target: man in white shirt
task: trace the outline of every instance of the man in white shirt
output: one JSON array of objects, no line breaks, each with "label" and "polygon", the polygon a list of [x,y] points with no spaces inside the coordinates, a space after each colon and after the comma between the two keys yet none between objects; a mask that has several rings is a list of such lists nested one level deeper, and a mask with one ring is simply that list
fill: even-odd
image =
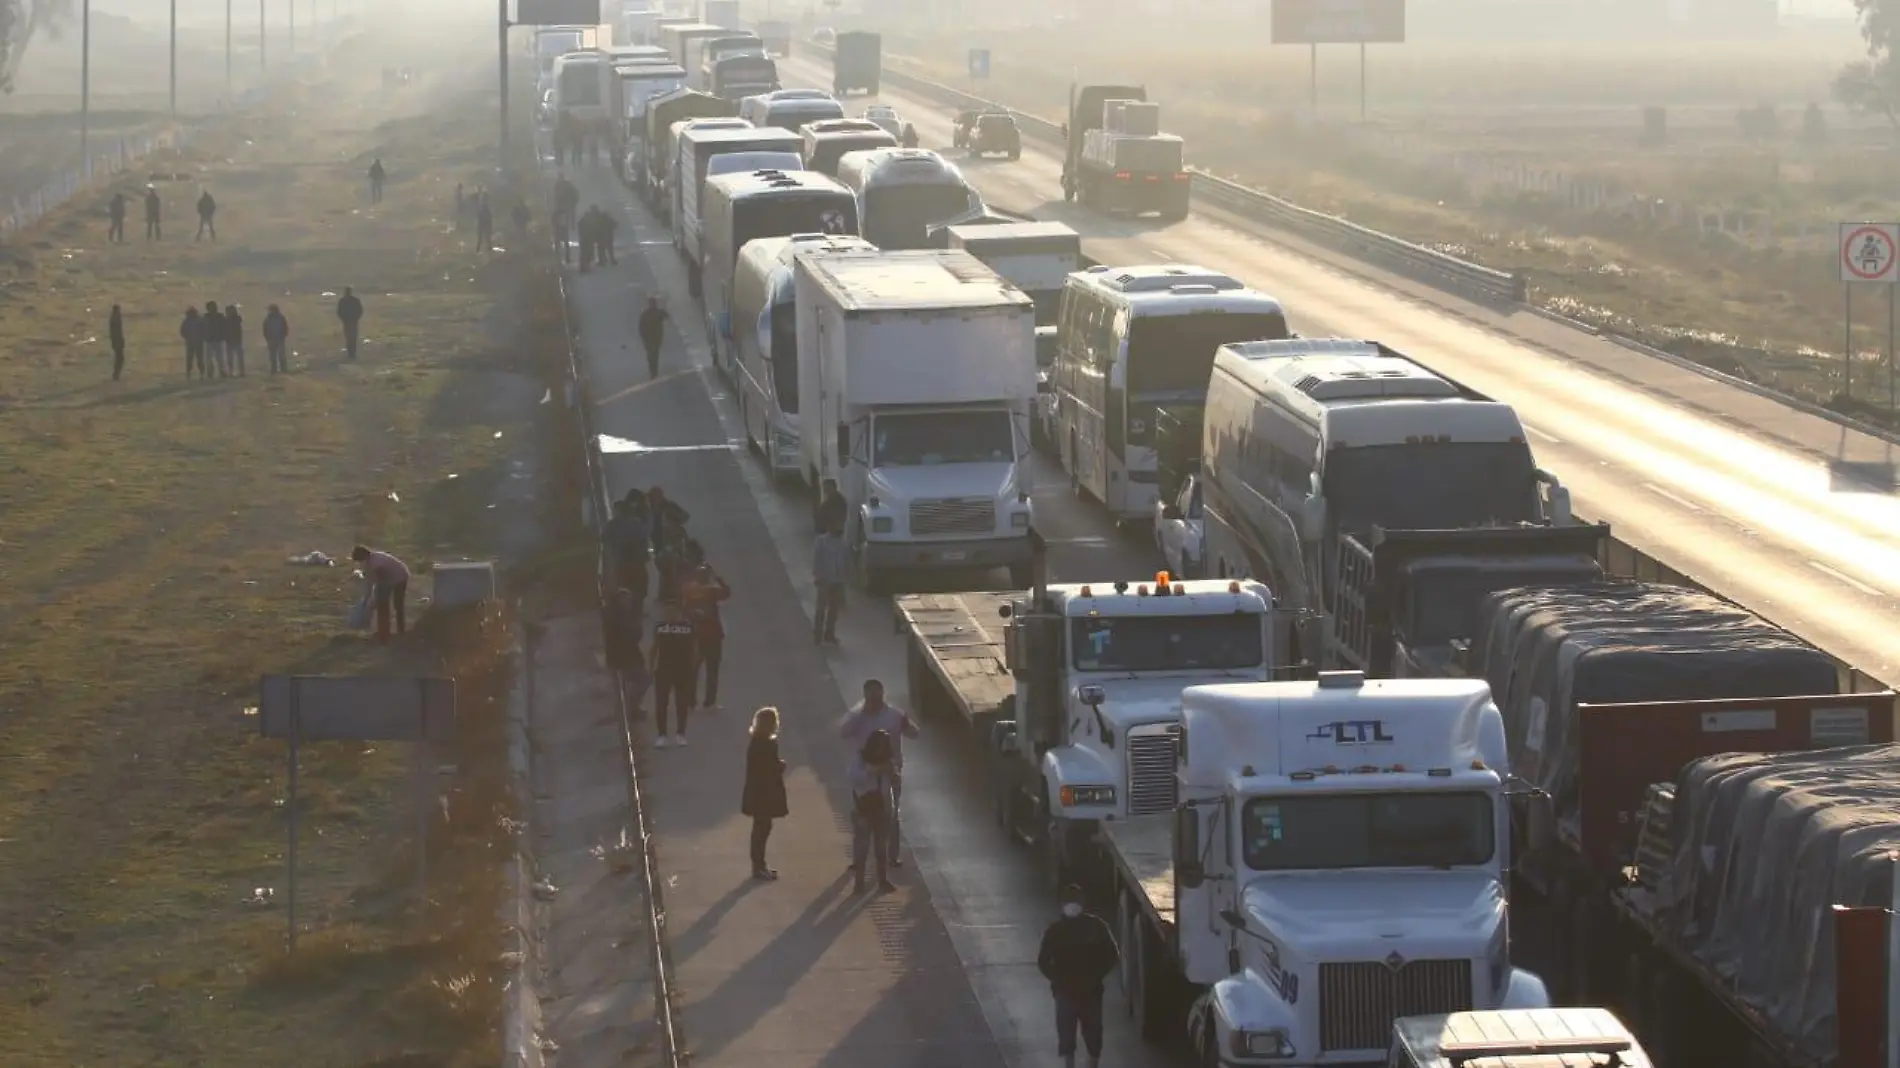
[{"label": "man in white shirt", "polygon": [[884,685],[878,679],[868,679],[863,685],[863,701],[842,719],[839,734],[849,744],[849,754],[857,754],[873,732],[883,730],[890,736],[892,748],[891,801],[886,839],[891,867],[901,866],[899,847],[901,824],[901,799],[903,767],[903,739],[919,737],[919,729],[908,713],[886,703]]}]

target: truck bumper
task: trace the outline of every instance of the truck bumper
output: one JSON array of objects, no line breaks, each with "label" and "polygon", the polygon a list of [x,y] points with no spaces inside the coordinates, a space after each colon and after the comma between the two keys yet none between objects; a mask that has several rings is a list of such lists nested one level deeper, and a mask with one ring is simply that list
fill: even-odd
[{"label": "truck bumper", "polygon": [[1028,564],[1031,559],[1031,545],[1026,531],[1021,535],[999,538],[950,541],[867,542],[864,546],[865,564],[872,569],[994,567]]}]

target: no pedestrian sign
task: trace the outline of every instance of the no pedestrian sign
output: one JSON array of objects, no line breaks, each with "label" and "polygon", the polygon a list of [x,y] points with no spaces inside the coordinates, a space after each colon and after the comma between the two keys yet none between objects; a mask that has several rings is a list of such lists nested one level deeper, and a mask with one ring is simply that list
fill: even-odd
[{"label": "no pedestrian sign", "polygon": [[1840,227],[1840,257],[1842,282],[1892,284],[1900,280],[1900,271],[1896,270],[1896,251],[1900,246],[1900,224],[1842,223]]}]

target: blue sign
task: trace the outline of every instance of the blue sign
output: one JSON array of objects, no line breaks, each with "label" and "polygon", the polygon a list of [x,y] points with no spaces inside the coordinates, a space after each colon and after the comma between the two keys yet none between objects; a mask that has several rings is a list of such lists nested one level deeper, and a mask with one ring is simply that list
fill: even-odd
[{"label": "blue sign", "polygon": [[990,75],[990,51],[986,49],[970,49],[968,57],[968,74],[973,79],[987,79]]},{"label": "blue sign", "polygon": [[1344,721],[1321,725],[1306,736],[1310,740],[1330,740],[1341,746],[1355,746],[1393,743],[1396,739],[1389,734],[1382,720],[1366,721]]}]

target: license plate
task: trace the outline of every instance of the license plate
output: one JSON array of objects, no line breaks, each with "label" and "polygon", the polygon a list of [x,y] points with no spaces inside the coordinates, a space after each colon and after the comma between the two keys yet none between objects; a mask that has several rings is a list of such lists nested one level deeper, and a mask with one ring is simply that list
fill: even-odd
[{"label": "license plate", "polygon": [[962,551],[947,551],[941,554],[942,559],[947,562],[958,562],[963,561],[966,557],[966,553]]}]

